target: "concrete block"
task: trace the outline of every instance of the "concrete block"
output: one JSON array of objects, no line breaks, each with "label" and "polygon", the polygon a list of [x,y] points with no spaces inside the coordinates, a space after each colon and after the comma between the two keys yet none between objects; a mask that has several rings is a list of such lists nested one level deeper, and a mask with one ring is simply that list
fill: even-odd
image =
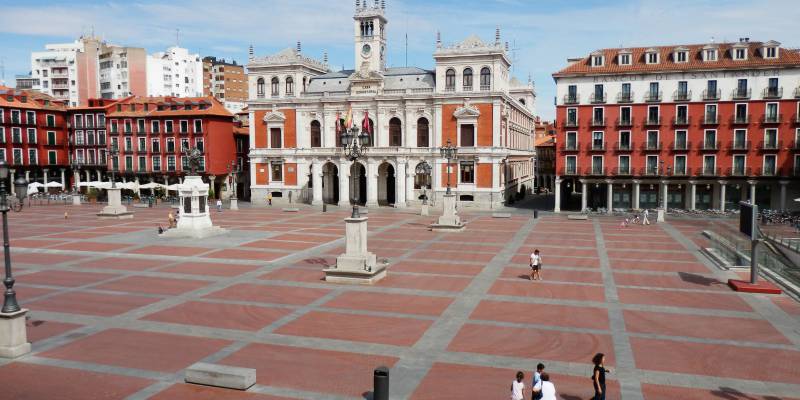
[{"label": "concrete block", "polygon": [[492,216],[492,218],[510,218],[512,214],[508,213],[493,213]]},{"label": "concrete block", "polygon": [[237,367],[206,363],[199,362],[192,365],[186,369],[185,376],[185,382],[190,383],[240,390],[246,390],[255,384],[256,380],[256,369]]},{"label": "concrete block", "polygon": [[294,213],[299,212],[299,208],[296,208],[288,207],[281,210],[284,212],[290,212]]},{"label": "concrete block", "polygon": [[0,313],[0,357],[5,358],[15,358],[31,352],[31,344],[27,341],[26,318],[27,309],[23,309],[13,313]]},{"label": "concrete block", "polygon": [[569,220],[588,220],[588,215],[584,214],[571,214],[567,216]]}]

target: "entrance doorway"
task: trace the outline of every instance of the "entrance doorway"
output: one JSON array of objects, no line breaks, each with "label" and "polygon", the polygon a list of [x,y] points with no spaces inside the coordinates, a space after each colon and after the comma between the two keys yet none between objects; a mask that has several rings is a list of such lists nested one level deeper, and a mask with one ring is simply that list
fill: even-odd
[{"label": "entrance doorway", "polygon": [[351,203],[353,200],[359,205],[365,205],[367,200],[367,186],[366,171],[364,165],[360,163],[352,163],[350,170],[350,183]]},{"label": "entrance doorway", "polygon": [[328,162],[323,167],[322,192],[323,190],[323,202],[327,204],[338,204],[339,200],[339,182],[338,169],[335,164]]},{"label": "entrance doorway", "polygon": [[379,166],[378,183],[378,201],[379,205],[387,206],[395,203],[395,172],[394,168],[391,164],[384,162]]}]

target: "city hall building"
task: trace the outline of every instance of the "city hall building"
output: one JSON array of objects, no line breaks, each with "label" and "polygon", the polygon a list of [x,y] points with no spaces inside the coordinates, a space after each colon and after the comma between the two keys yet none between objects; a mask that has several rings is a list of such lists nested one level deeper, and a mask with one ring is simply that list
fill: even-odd
[{"label": "city hall building", "polygon": [[716,209],[735,209],[740,200],[752,200],[764,209],[796,209],[800,204],[791,200],[800,195],[800,52],[782,47],[776,41],[754,42],[744,38],[734,43],[711,43],[694,45],[601,49],[581,58],[569,60],[569,65],[553,75],[557,86],[557,150],[556,209],[641,209],[645,208]]},{"label": "city hall building", "polygon": [[[330,71],[326,57],[321,61],[304,56],[299,45],[267,57],[251,57],[248,64],[250,137],[251,198],[254,203],[264,203],[270,194],[275,202],[301,201],[316,205],[327,204],[350,205],[351,201],[368,206],[384,205],[398,207],[419,204],[423,190],[434,203],[445,193],[448,180],[462,206],[497,207],[519,192],[530,192],[534,182],[534,88],[531,82],[523,84],[510,76],[510,58],[497,30],[494,42],[486,43],[474,35],[453,46],[444,46],[437,37],[434,70],[411,67],[386,67],[387,27],[385,4],[356,1],[354,20],[354,70]],[[363,158],[351,162],[341,147],[335,123],[352,108],[353,124],[361,127],[366,119],[372,130],[371,144]],[[449,166],[438,150],[449,143],[459,149]],[[426,162],[433,171],[427,174],[417,167]]]}]

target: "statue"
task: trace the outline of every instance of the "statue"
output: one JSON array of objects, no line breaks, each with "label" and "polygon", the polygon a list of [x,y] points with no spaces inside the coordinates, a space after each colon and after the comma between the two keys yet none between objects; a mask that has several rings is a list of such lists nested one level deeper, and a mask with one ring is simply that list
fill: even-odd
[{"label": "statue", "polygon": [[183,147],[183,155],[188,159],[188,163],[190,170],[191,175],[196,175],[196,171],[200,168],[200,162],[203,156],[203,152],[196,147],[188,148],[190,147]]}]

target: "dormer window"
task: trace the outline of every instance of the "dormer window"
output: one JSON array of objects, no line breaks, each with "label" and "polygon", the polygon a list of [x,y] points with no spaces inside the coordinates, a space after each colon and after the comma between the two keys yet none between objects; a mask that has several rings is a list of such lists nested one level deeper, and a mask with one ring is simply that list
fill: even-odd
[{"label": "dormer window", "polygon": [[683,63],[688,62],[688,51],[682,50],[681,51],[677,51],[675,54],[675,62],[678,63]]},{"label": "dormer window", "polygon": [[658,64],[659,62],[659,54],[657,51],[653,50],[648,50],[645,55],[647,64]]},{"label": "dormer window", "polygon": [[733,51],[733,56],[734,60],[746,60],[747,58],[747,49],[745,48],[734,48]]},{"label": "dormer window", "polygon": [[620,53],[618,56],[618,61],[620,65],[631,65],[631,62],[632,58],[630,53],[624,52],[626,53]]},{"label": "dormer window", "polygon": [[604,64],[604,58],[603,56],[598,54],[599,55],[592,55],[591,58],[591,66],[596,67],[602,67]]},{"label": "dormer window", "polygon": [[767,58],[772,59],[777,58],[778,52],[778,48],[776,47],[766,47],[765,50],[765,58]]},{"label": "dormer window", "polygon": [[705,49],[703,53],[704,55],[704,61],[709,62],[717,61],[718,57],[717,56],[717,49],[715,48],[708,48],[710,49]]}]

